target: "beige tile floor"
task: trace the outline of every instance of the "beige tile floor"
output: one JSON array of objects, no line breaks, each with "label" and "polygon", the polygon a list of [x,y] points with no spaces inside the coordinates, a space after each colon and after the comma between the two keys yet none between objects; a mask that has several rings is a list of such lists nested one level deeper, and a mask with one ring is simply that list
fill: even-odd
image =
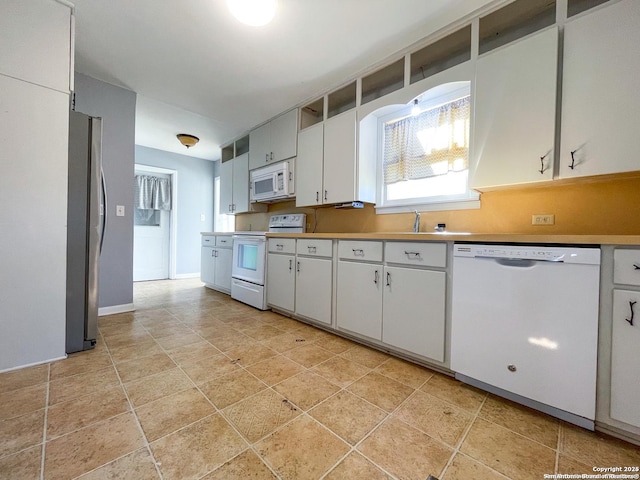
[{"label": "beige tile floor", "polygon": [[222,479],[426,479],[430,474],[442,480],[467,479],[541,479],[549,473],[591,473],[594,466],[640,466],[640,448],[583,430],[468,387],[449,378],[271,312],[260,312],[205,288],[196,280],[144,282],[134,285],[136,312],[102,317],[99,322],[100,335],[96,350],[73,355],[65,360],[0,375],[0,479]]}]

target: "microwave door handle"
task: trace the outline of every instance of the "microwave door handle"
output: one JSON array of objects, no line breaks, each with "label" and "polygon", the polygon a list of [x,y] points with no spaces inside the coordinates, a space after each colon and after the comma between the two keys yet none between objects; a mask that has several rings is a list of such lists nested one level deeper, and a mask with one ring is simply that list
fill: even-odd
[{"label": "microwave door handle", "polygon": [[278,173],[274,173],[273,176],[273,193],[276,194],[278,193],[277,187],[278,183]]}]

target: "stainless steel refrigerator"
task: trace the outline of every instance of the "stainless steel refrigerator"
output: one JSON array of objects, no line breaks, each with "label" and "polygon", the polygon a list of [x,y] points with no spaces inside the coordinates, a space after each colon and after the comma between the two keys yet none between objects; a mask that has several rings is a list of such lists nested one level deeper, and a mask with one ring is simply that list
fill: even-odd
[{"label": "stainless steel refrigerator", "polygon": [[98,297],[98,275],[99,259],[106,227],[105,205],[106,199],[101,163],[102,119],[71,111],[69,123],[68,204],[67,229],[66,352],[71,353],[94,348],[97,337]]}]

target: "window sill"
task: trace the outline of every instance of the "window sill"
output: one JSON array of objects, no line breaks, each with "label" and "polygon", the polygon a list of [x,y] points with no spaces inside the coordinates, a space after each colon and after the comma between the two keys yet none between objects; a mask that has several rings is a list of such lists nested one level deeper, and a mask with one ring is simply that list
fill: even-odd
[{"label": "window sill", "polygon": [[423,212],[428,211],[458,210],[475,209],[480,209],[480,199],[456,201],[447,201],[428,203],[409,204],[388,206],[375,206],[376,214],[386,214],[407,213],[411,213],[415,211],[419,211]]}]

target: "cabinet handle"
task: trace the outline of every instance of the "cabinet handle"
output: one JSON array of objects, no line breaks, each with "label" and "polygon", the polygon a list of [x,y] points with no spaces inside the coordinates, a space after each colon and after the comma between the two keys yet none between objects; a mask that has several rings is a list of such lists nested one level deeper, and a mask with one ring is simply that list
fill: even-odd
[{"label": "cabinet handle", "polygon": [[374,275],[374,284],[376,284],[377,286],[379,279],[379,274],[378,270],[375,270]]},{"label": "cabinet handle", "polygon": [[387,272],[386,277],[386,286],[390,286],[391,284],[391,277],[390,272]]},{"label": "cabinet handle", "polygon": [[632,326],[633,326],[634,314],[634,305],[638,302],[634,301],[629,301],[630,313],[631,313],[630,318],[625,318],[626,321]]},{"label": "cabinet handle", "polygon": [[300,272],[300,263],[299,261],[297,262],[296,271],[299,272]]},{"label": "cabinet handle", "polygon": [[420,257],[420,252],[408,251],[404,251],[404,254],[411,258],[412,257],[415,259],[419,259]]},{"label": "cabinet handle", "polygon": [[544,174],[545,170],[544,160],[548,155],[548,153],[541,157],[540,158],[541,164],[541,168],[539,171],[540,174]]},{"label": "cabinet handle", "polygon": [[574,150],[570,152],[571,158],[571,163],[569,166],[569,168],[573,170],[575,167],[575,154],[577,151],[578,150]]},{"label": "cabinet handle", "polygon": [[283,244],[276,244],[276,248],[278,251],[282,251],[284,246]]},{"label": "cabinet handle", "polygon": [[316,191],[316,201],[318,204],[319,200],[319,191]]},{"label": "cabinet handle", "polygon": [[291,259],[289,259],[289,271],[293,270],[292,269],[292,266],[293,260]]},{"label": "cabinet handle", "polygon": [[270,152],[270,161],[273,161],[273,152]]},{"label": "cabinet handle", "polygon": [[354,257],[355,256],[360,256],[364,257],[364,253],[363,249],[352,249]]},{"label": "cabinet handle", "polygon": [[310,246],[306,247],[308,248],[308,253],[312,254],[311,253],[315,254],[317,250],[318,249],[314,246]]},{"label": "cabinet handle", "polygon": [[327,201],[327,195],[328,193],[326,189],[324,192],[324,200]]},{"label": "cabinet handle", "polygon": [[267,153],[265,153],[265,163],[268,163],[269,159],[269,154]]},{"label": "cabinet handle", "polygon": [[212,249],[211,252],[211,256],[214,257],[215,257],[215,250]]}]

